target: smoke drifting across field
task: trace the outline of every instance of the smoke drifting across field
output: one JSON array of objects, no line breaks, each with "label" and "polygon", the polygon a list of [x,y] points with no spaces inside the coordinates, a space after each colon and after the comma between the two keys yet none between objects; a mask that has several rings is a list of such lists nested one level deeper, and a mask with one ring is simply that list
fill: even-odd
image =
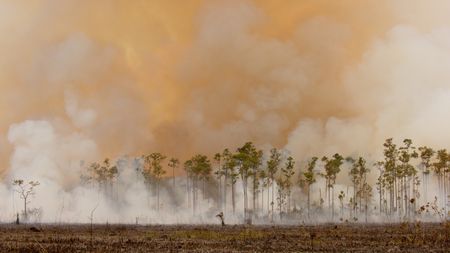
[{"label": "smoke drifting across field", "polygon": [[[250,140],[263,147],[287,148],[298,161],[310,156],[339,152],[345,154],[377,154],[385,137],[413,138],[416,143],[448,148],[450,120],[450,34],[449,19],[450,3],[444,0],[420,1],[395,0],[369,1],[346,0],[333,2],[322,0],[297,1],[293,0],[241,1],[93,1],[57,0],[11,1],[0,2],[0,114],[0,150],[4,185],[0,187],[1,196],[11,196],[8,184],[14,177],[41,180],[40,193],[35,200],[46,207],[46,220],[52,219],[62,207],[60,199],[66,197],[73,214],[66,220],[86,220],[87,206],[94,206],[98,201],[79,187],[79,160],[90,161],[127,155],[135,156],[156,151],[184,159],[197,152],[211,154],[226,147],[235,148],[245,140]],[[128,213],[141,208],[141,199],[129,199],[133,204],[124,216],[141,215]],[[138,188],[130,190],[127,197],[136,198],[135,194],[146,190]],[[10,203],[2,203],[4,210],[10,207]]]}]

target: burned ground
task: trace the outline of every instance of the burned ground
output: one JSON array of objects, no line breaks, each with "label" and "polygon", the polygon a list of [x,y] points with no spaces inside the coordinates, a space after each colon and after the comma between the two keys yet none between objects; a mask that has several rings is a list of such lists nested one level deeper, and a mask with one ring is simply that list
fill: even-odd
[{"label": "burned ground", "polygon": [[94,225],[91,232],[91,225],[0,225],[0,252],[150,252],[310,252],[314,251],[321,252],[448,252],[450,245],[450,223],[404,223],[391,225],[373,224],[369,225],[357,224],[334,224],[310,226],[303,225],[295,226],[236,226],[230,225],[225,227],[210,225],[173,225],[169,226],[161,225],[143,226],[121,225]]}]

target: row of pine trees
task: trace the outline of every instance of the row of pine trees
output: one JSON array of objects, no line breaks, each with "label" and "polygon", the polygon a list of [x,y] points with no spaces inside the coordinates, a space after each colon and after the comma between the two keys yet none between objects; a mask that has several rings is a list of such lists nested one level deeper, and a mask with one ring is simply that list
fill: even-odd
[{"label": "row of pine trees", "polygon": [[[108,159],[90,164],[83,169],[82,182],[96,187],[108,196],[114,198],[114,186],[121,175],[121,167],[134,168],[137,180],[143,180],[146,187],[148,196],[155,195],[157,200],[152,207],[159,211],[162,202],[177,203],[172,200],[160,200],[161,188],[184,191],[188,209],[192,210],[193,215],[197,214],[199,204],[206,199],[214,201],[217,211],[237,213],[237,197],[242,197],[243,209],[243,219],[262,218],[272,221],[286,217],[294,217],[296,213],[301,212],[304,218],[318,215],[327,215],[330,221],[356,219],[363,217],[367,220],[369,215],[376,215],[383,218],[403,220],[413,220],[425,213],[443,218],[447,215],[446,207],[448,187],[450,187],[450,153],[444,149],[435,150],[427,146],[415,147],[410,139],[403,140],[402,145],[396,145],[391,137],[383,143],[383,158],[379,161],[368,162],[364,157],[346,157],[337,153],[331,156],[311,157],[305,161],[297,162],[287,151],[274,148],[265,153],[250,141],[233,151],[226,149],[210,158],[202,154],[197,154],[182,163],[176,158],[170,158],[160,153],[154,153],[131,159],[120,159],[114,164]],[[346,191],[335,192],[337,178],[340,173],[349,177],[347,181],[351,182]],[[437,183],[438,190],[430,201],[427,197],[432,183]],[[176,176],[182,168],[184,177]],[[373,181],[373,174],[378,176]]]}]

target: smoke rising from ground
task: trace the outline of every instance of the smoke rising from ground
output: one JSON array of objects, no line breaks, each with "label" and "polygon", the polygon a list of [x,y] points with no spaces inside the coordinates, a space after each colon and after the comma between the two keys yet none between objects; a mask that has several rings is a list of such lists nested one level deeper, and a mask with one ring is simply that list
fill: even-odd
[{"label": "smoke rising from ground", "polygon": [[[178,2],[156,1],[65,1],[43,0],[39,1],[3,1],[0,5],[0,114],[0,139],[1,175],[6,185],[16,177],[40,180],[46,197],[37,195],[35,200],[53,212],[47,217],[55,217],[62,204],[52,200],[64,197],[78,213],[80,206],[95,206],[97,200],[77,196],[92,195],[78,188],[80,161],[91,161],[128,155],[135,156],[157,151],[184,159],[198,152],[210,155],[228,146],[233,149],[247,139],[261,146],[287,148],[298,161],[311,156],[335,153],[379,155],[383,141],[386,137],[411,138],[418,144],[446,148],[450,142],[447,132],[450,127],[450,50],[449,3],[443,0],[427,1],[285,1],[282,6],[278,1],[188,1]],[[145,189],[129,187],[128,198]],[[139,216],[130,210],[123,210],[123,217]],[[1,186],[0,192],[10,193],[6,186]],[[74,213],[66,219],[76,219]]]}]

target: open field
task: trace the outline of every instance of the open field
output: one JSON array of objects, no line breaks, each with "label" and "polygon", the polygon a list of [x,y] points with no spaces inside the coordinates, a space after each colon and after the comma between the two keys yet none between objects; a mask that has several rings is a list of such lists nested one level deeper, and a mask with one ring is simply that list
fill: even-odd
[{"label": "open field", "polygon": [[391,225],[345,225],[289,226],[236,226],[230,225],[225,227],[209,225],[180,225],[166,226],[162,225],[146,226],[120,225],[94,225],[92,231],[89,225],[43,225],[39,226],[23,225],[0,225],[0,252],[152,252],[310,252],[314,251],[319,252],[447,252],[450,248],[450,223],[409,223]]}]

